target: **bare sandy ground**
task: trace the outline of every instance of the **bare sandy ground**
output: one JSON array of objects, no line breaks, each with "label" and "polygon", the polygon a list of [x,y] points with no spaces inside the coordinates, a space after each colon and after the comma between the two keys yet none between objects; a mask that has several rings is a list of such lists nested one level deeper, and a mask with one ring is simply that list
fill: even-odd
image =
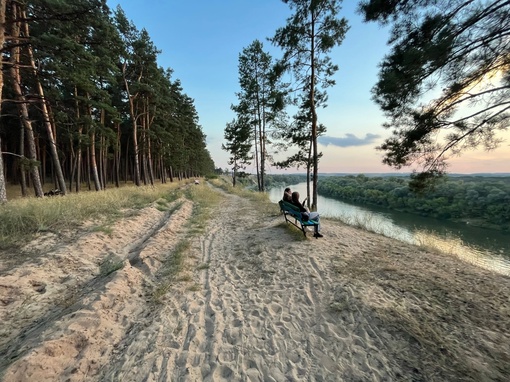
[{"label": "bare sandy ground", "polygon": [[[324,239],[305,238],[294,227],[286,226],[276,204],[270,214],[261,213],[254,202],[225,194],[204,231],[192,224],[193,202],[179,199],[171,213],[152,208],[118,222],[109,234],[85,230],[60,237],[49,234],[33,242],[21,254],[0,253],[0,378],[4,381],[478,381],[508,381],[510,374],[510,279],[444,255],[430,252],[333,221],[323,220]],[[185,267],[177,274],[168,273],[169,264],[182,254]]]}]

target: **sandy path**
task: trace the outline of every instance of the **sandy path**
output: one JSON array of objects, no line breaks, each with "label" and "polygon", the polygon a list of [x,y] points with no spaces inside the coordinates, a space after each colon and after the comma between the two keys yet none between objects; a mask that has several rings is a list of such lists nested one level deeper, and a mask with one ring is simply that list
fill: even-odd
[{"label": "sandy path", "polygon": [[[34,286],[25,282],[39,269],[43,278],[59,273],[52,256],[46,256],[47,265],[11,270],[0,279],[0,285],[21,285],[18,298],[11,290],[9,307],[26,305],[40,314],[29,316],[24,324],[12,322],[0,353],[6,360],[0,366],[4,381],[409,381],[504,381],[510,372],[510,290],[508,277],[493,274],[449,258],[335,222],[323,222],[324,239],[307,238],[285,225],[276,208],[270,214],[258,212],[253,202],[231,195],[226,195],[203,233],[192,235],[189,223],[193,207],[187,200],[167,214],[149,208],[140,216],[120,223],[109,238],[91,235],[63,248],[68,262],[77,264],[64,268],[75,278],[84,277],[80,290],[66,306],[54,308],[51,303],[62,297],[52,281],[46,282],[45,300],[23,303],[34,294]],[[185,269],[166,285],[165,262],[174,255],[180,242],[195,237],[186,250]],[[105,277],[98,277],[93,262],[113,254],[124,262],[124,267]],[[154,303],[154,293],[163,283],[166,293]],[[0,319],[11,317],[0,303]]]},{"label": "sandy path", "polygon": [[[343,366],[356,361],[355,368],[372,369],[361,355],[344,356],[343,352],[353,339],[328,311],[328,301],[323,299],[331,290],[326,269],[306,252],[315,250],[315,240],[299,241],[302,247],[296,254],[289,254],[289,248],[282,242],[294,240],[280,223],[284,220],[277,216],[261,226],[252,203],[231,195],[220,208],[216,219],[226,223],[211,225],[198,244],[201,257],[200,262],[209,265],[200,274],[201,291],[184,295],[170,292],[163,309],[156,322],[140,334],[145,340],[136,339],[116,368],[125,372],[114,371],[105,377],[123,380],[234,381],[336,380]],[[145,347],[149,343],[158,343],[156,351],[148,352]]]}]

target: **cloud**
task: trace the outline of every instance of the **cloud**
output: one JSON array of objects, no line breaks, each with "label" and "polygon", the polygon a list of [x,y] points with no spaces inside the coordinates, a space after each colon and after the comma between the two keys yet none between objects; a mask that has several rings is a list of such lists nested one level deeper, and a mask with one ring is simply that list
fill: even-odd
[{"label": "cloud", "polygon": [[359,138],[352,134],[348,133],[344,138],[332,137],[326,136],[322,136],[318,137],[318,143],[325,146],[331,145],[334,146],[342,147],[363,146],[371,144],[379,138],[380,138],[380,135],[367,133],[364,138]]}]

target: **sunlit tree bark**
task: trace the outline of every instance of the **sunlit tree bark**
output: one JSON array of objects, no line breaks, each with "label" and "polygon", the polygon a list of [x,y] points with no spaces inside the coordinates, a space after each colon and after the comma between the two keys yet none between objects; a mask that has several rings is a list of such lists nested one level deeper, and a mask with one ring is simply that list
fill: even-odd
[{"label": "sunlit tree bark", "polygon": [[[6,186],[5,181],[4,166],[2,154],[2,146],[1,135],[0,137],[0,203],[4,203],[7,202]],[[0,0],[0,51],[2,53],[5,39],[5,34],[6,6],[7,0]],[[2,111],[2,106],[3,76],[3,60],[0,55],[0,116]]]},{"label": "sunlit tree bark", "polygon": [[22,88],[22,79],[20,71],[21,62],[20,47],[21,17],[22,13],[18,3],[13,3],[11,8],[12,14],[11,24],[12,22],[11,37],[14,43],[11,49],[10,69],[12,85],[15,96],[18,109],[26,135],[29,159],[30,159],[29,170],[36,197],[43,197],[43,192],[39,170],[39,164],[33,128],[33,124],[29,112],[28,106],[29,102],[26,98]]}]

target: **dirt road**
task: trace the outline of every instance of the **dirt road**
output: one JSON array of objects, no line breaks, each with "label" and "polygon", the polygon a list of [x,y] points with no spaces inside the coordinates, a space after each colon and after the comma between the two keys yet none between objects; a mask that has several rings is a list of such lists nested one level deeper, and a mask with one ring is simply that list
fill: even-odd
[{"label": "dirt road", "polygon": [[[183,198],[162,211],[152,206],[115,224],[109,233],[88,231],[66,238],[48,236],[29,247],[32,252],[46,255],[30,257],[19,267],[7,262],[0,270],[0,376],[6,381],[364,381],[502,380],[510,370],[510,311],[508,279],[467,265],[459,267],[457,261],[335,222],[323,222],[324,239],[307,238],[286,226],[277,209],[261,212],[253,201],[224,193],[207,223],[195,220],[197,206]],[[179,262],[179,272],[172,271]]]}]

